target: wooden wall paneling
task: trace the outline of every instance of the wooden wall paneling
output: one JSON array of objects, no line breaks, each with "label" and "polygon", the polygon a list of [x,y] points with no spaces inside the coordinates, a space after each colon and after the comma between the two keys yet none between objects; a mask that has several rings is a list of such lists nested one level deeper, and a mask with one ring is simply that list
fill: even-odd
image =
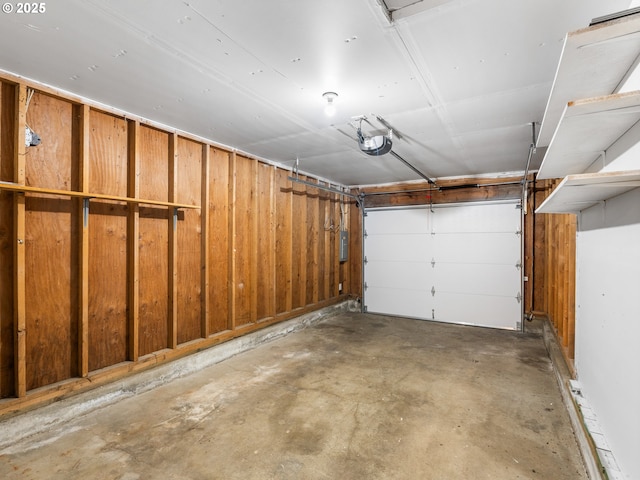
[{"label": "wooden wall paneling", "polygon": [[[140,204],[130,204],[127,221],[127,310],[128,314],[127,323],[127,335],[128,359],[137,363],[139,357],[140,345],[140,247],[139,243],[140,235]],[[128,120],[127,125],[127,185],[128,197],[139,198],[140,192],[140,147],[141,127],[138,121]]]},{"label": "wooden wall paneling", "polygon": [[[307,241],[306,250],[306,260],[307,264],[306,269],[306,298],[308,304],[316,304],[319,300],[319,262],[318,257],[319,253],[318,248],[319,238],[321,230],[319,223],[319,189],[311,187],[307,187],[307,199],[306,203],[307,209],[305,218],[306,218]],[[307,179],[307,181],[313,181],[313,179]]]},{"label": "wooden wall paneling", "polygon": [[[202,272],[201,267],[201,209],[184,209],[179,211],[177,230],[177,308],[178,330],[178,344],[202,338],[201,325]],[[177,183],[176,200],[183,204],[200,205],[202,194],[201,188],[202,182],[202,144],[189,139],[178,137]]]},{"label": "wooden wall paneling", "polygon": [[[76,202],[79,213],[77,217],[79,237],[78,246],[78,318],[79,322],[78,329],[78,376],[85,378],[89,372],[89,245],[89,198],[77,198]],[[90,109],[88,105],[75,105],[74,109],[78,119],[78,141],[79,150],[77,163],[78,177],[78,190],[82,192],[89,192],[89,173]]]},{"label": "wooden wall paneling", "polygon": [[570,359],[575,358],[575,341],[576,293],[576,245],[577,219],[577,215],[570,215],[568,218],[566,239],[567,237],[568,262],[567,269],[567,326],[567,354]]},{"label": "wooden wall paneling", "polygon": [[[169,348],[175,349],[178,344],[178,307],[177,292],[178,236],[177,232],[178,224],[178,212],[176,208],[169,209],[170,220],[168,223],[168,275],[167,279],[168,287],[168,295],[167,344]],[[168,185],[168,198],[170,202],[176,202],[176,197],[178,170],[177,162],[178,152],[178,134],[174,132],[169,134],[169,144],[167,161],[169,169],[168,174],[169,178]]]},{"label": "wooden wall paneling", "polygon": [[276,313],[281,314],[292,310],[292,258],[291,254],[292,250],[292,188],[291,183],[288,179],[289,172],[281,169],[277,169],[276,174],[276,281]]},{"label": "wooden wall paneling", "polygon": [[331,238],[332,248],[331,259],[332,263],[331,274],[331,283],[330,287],[331,297],[339,296],[340,271],[339,250],[339,241],[341,225],[340,200],[340,196],[336,194],[332,195],[333,225]]},{"label": "wooden wall paneling", "polygon": [[237,307],[236,288],[237,270],[236,272],[237,252],[236,236],[237,234],[237,220],[236,216],[237,188],[236,182],[237,172],[237,156],[235,152],[232,152],[229,160],[229,199],[228,236],[229,240],[228,251],[229,274],[228,278],[229,284],[228,288],[229,292],[228,302],[229,301],[228,311],[229,313],[229,327],[233,330],[237,327],[236,311]]},{"label": "wooden wall paneling", "polygon": [[362,206],[358,203],[352,202],[349,211],[349,264],[350,268],[349,285],[348,293],[358,298],[362,298],[362,242],[363,231],[362,230]]},{"label": "wooden wall paneling", "polygon": [[[14,222],[14,256],[13,260],[14,276],[13,288],[14,292],[14,306],[15,358],[14,362],[15,392],[18,397],[25,397],[28,388],[27,383],[27,348],[26,292],[26,197],[22,194],[15,194],[13,218]],[[26,184],[26,157],[25,134],[27,88],[20,83],[15,90],[14,149],[13,169],[14,175],[14,182],[22,185]]]},{"label": "wooden wall paneling", "polygon": [[328,224],[327,212],[328,206],[328,194],[326,191],[318,189],[318,242],[317,246],[318,250],[318,301],[321,302],[327,298],[327,292],[325,288],[327,250],[327,233],[326,228]]},{"label": "wooden wall paneling", "polygon": [[[172,221],[172,208],[160,207],[141,207],[139,212],[139,355],[143,356],[169,347],[168,341],[170,332],[168,326],[170,317],[168,300],[170,295],[168,279],[170,274],[169,265],[169,227]],[[164,201],[168,201],[169,181],[169,134],[141,124],[138,147],[140,167],[139,182],[139,193],[141,198]]]},{"label": "wooden wall paneling", "polygon": [[249,230],[251,238],[250,256],[249,260],[250,280],[249,289],[250,287],[250,323],[255,324],[258,319],[258,277],[260,269],[259,262],[259,227],[260,221],[259,216],[261,199],[259,195],[259,163],[255,160],[251,160],[251,164],[252,194],[250,200]]},{"label": "wooden wall paneling", "polygon": [[210,307],[209,329],[212,334],[230,329],[230,291],[229,287],[231,283],[230,252],[230,202],[231,188],[230,183],[231,175],[230,171],[231,153],[211,147],[210,160],[210,200],[208,208],[210,239],[208,247],[210,267],[210,282],[209,287]]},{"label": "wooden wall paneling", "polygon": [[200,306],[200,333],[203,338],[207,338],[210,334],[210,324],[209,320],[210,312],[210,286],[209,282],[210,266],[209,244],[210,240],[209,215],[210,207],[210,175],[211,147],[207,144],[202,144],[201,149],[201,175],[200,182],[201,194],[200,203],[201,207],[200,214],[200,227],[201,231],[200,240],[200,271],[201,275],[200,294],[201,305]]},{"label": "wooden wall paneling", "polygon": [[258,207],[256,218],[256,247],[255,251],[257,268],[256,289],[256,297],[257,319],[263,321],[275,317],[275,250],[274,246],[275,232],[275,194],[274,190],[275,172],[275,167],[267,164],[258,163],[257,193]]},{"label": "wooden wall paneling", "polygon": [[[138,235],[128,235],[128,229],[137,230],[137,207],[134,203],[129,206],[122,202],[92,199],[89,206],[88,275],[88,370],[93,371],[126,361],[128,357],[129,324],[127,316],[128,288],[137,288],[137,270],[128,271],[128,243]],[[127,188],[128,170],[128,125],[125,119],[91,109],[90,114],[88,169],[88,192],[121,196],[136,196],[135,182],[130,193]],[[136,311],[137,300],[133,300],[130,314],[133,318]],[[134,170],[136,164],[132,148],[132,163]],[[136,136],[135,129],[131,135],[132,142]],[[128,226],[128,222],[135,220],[135,224]],[[129,252],[136,252],[137,248],[130,248]],[[130,284],[126,281],[129,273]]]},{"label": "wooden wall paneling", "polygon": [[[15,335],[14,300],[14,255],[17,243],[17,238],[14,232],[14,197],[21,196],[24,200],[24,195],[11,192],[0,191],[0,399],[15,395],[16,387],[14,354],[16,345]],[[19,139],[19,129],[14,126],[19,122],[16,108],[20,102],[16,100],[18,87],[4,82],[0,82],[0,181],[9,182],[15,182],[14,169],[20,160],[15,152],[15,146]]]},{"label": "wooden wall paneling", "polygon": [[[302,183],[291,182],[292,192],[292,241],[291,245],[292,271],[292,308],[297,309],[306,305],[306,266],[307,224],[305,220],[306,210],[306,201],[307,187]],[[305,176],[304,181],[309,181]]]},{"label": "wooden wall paneling", "polygon": [[[25,291],[28,295],[26,312],[27,388],[33,389],[61,381],[78,375],[78,282],[77,274],[78,210],[73,199],[37,194],[26,197],[25,242]],[[35,186],[66,190],[77,189],[77,119],[74,115],[74,106],[69,102],[36,92],[33,96],[27,114],[28,125],[42,137],[42,143],[36,147],[28,147],[25,163],[26,184]]]},{"label": "wooden wall paneling", "polygon": [[234,274],[234,292],[235,304],[234,327],[239,327],[254,322],[253,293],[252,289],[256,272],[253,262],[258,259],[253,255],[256,249],[254,231],[256,217],[255,204],[256,190],[255,185],[257,161],[239,155],[235,155],[235,185],[234,220],[235,230],[233,238],[233,249],[235,253]]},{"label": "wooden wall paneling", "polygon": [[334,237],[333,228],[334,230],[333,205],[333,198],[334,194],[328,192],[325,197],[324,206],[324,216],[325,220],[324,229],[324,255],[323,259],[324,263],[323,276],[321,280],[323,283],[323,294],[322,299],[325,300],[332,296],[331,286],[332,282],[333,250],[333,246],[332,237]]},{"label": "wooden wall paneling", "polygon": [[[342,290],[338,293],[345,294],[350,293],[350,265],[353,260],[350,257],[349,252],[347,252],[347,262],[340,262],[340,281],[342,284]],[[352,240],[350,236],[350,216],[351,202],[349,198],[346,197],[342,199],[343,216],[344,222],[343,229],[347,231],[349,236],[349,244]]]}]

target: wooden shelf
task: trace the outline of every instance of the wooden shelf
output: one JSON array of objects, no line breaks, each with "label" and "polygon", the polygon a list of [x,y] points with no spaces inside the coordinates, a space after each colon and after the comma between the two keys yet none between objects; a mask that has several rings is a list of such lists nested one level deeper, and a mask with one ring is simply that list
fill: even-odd
[{"label": "wooden shelf", "polygon": [[634,137],[630,145],[640,140],[640,131],[630,130],[640,119],[640,91],[574,101],[568,104],[545,155],[537,176],[539,179],[562,178],[570,174],[583,173],[627,132]]},{"label": "wooden shelf", "polygon": [[102,194],[89,193],[65,190],[41,188],[42,187],[34,187],[6,182],[0,182],[0,190],[5,190],[23,193],[32,193],[47,194],[80,198],[107,200],[146,205],[163,206],[181,209],[200,209],[201,207],[197,205],[193,205],[177,203],[127,197],[114,196]]},{"label": "wooden shelf", "polygon": [[605,201],[640,186],[640,170],[633,170],[629,171],[569,175],[560,183],[543,203],[536,209],[535,213],[576,213],[600,202]]},{"label": "wooden shelf", "polygon": [[537,147],[549,146],[567,103],[580,99],[612,94],[617,91],[633,70],[640,55],[640,13],[572,32],[567,35],[537,140]]}]

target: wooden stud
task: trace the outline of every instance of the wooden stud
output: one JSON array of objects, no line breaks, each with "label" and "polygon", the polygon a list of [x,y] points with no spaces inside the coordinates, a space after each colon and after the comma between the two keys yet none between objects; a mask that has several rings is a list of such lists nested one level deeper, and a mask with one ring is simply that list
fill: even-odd
[{"label": "wooden stud", "polygon": [[210,146],[206,144],[202,144],[201,194],[201,264],[201,337],[206,338],[210,335],[209,318],[210,295],[209,288],[209,270],[210,258],[208,245],[210,241],[209,230],[209,214],[210,192]]},{"label": "wooden stud", "polygon": [[250,269],[250,287],[251,291],[250,308],[250,321],[254,324],[258,319],[258,277],[259,263],[260,259],[258,253],[258,246],[260,239],[259,218],[259,174],[258,170],[259,166],[257,160],[252,160],[251,169],[251,173],[253,177],[252,195],[251,202],[251,212],[250,216],[251,220],[250,227],[251,240]]},{"label": "wooden stud", "polygon": [[[25,208],[25,194],[15,194],[14,199],[14,233],[15,237],[14,252],[14,303],[15,361],[14,365],[15,373],[15,389],[17,397],[25,397],[27,390],[26,359],[26,299],[25,254],[26,213]],[[14,183],[24,186],[26,179],[26,170],[25,159],[26,153],[25,138],[27,87],[20,83],[16,88],[16,100],[14,130],[15,147],[14,154]]]},{"label": "wooden stud", "polygon": [[[89,371],[89,307],[88,303],[89,295],[88,277],[89,273],[89,198],[78,199],[79,219],[78,229],[80,233],[78,255],[79,270],[78,275],[78,311],[79,328],[78,336],[79,346],[78,365],[79,376],[86,377]],[[78,106],[79,114],[79,145],[78,174],[79,182],[78,189],[82,192],[88,192],[89,186],[89,150],[90,128],[90,108],[86,105]]]},{"label": "wooden stud", "polygon": [[[139,359],[139,261],[139,242],[140,230],[139,226],[140,208],[139,203],[132,203],[130,207],[127,236],[128,240],[128,321],[129,325],[128,338],[128,359],[135,362]],[[140,123],[136,121],[128,121],[128,197],[137,198],[139,194],[140,158]]]},{"label": "wooden stud", "polygon": [[235,152],[231,152],[229,162],[229,211],[228,220],[229,236],[228,234],[229,243],[228,252],[229,258],[228,267],[229,265],[228,288],[229,295],[228,298],[228,307],[230,323],[229,327],[233,330],[236,328],[236,235],[236,183],[237,157]]},{"label": "wooden stud", "polygon": [[[167,345],[173,349],[177,348],[178,342],[178,315],[177,311],[178,307],[177,294],[177,264],[178,248],[177,225],[177,209],[169,209],[168,242],[168,328],[167,334],[168,336]],[[178,137],[176,133],[169,134],[168,173],[169,177],[168,194],[168,198],[170,202],[176,201],[177,175],[177,149]]]}]

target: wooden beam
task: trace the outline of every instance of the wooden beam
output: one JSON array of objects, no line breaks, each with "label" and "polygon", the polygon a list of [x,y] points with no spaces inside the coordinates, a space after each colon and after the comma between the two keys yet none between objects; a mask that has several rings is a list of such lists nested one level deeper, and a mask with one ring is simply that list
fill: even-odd
[{"label": "wooden beam", "polygon": [[209,269],[210,259],[208,246],[210,241],[209,230],[210,186],[210,151],[211,147],[207,144],[202,144],[202,151],[201,190],[201,284],[201,337],[206,338],[210,335],[209,318],[210,295],[209,288]]},{"label": "wooden beam", "polygon": [[[78,319],[79,323],[78,340],[78,366],[79,376],[86,377],[89,371],[89,285],[88,277],[89,269],[89,198],[78,198],[79,221],[78,229],[80,233],[78,253]],[[78,165],[79,191],[86,193],[89,189],[89,149],[90,127],[90,108],[86,105],[76,106],[79,111],[79,152]]]},{"label": "wooden beam", "polygon": [[[14,250],[14,308],[15,358],[14,368],[15,372],[15,389],[17,397],[25,397],[27,389],[26,366],[26,316],[25,239],[26,206],[24,194],[18,193],[14,197],[14,233],[15,237]],[[26,179],[26,173],[25,158],[26,154],[25,137],[27,88],[23,83],[16,86],[14,129],[15,148],[14,153],[14,183],[24,186]]]},{"label": "wooden beam", "polygon": [[[137,363],[139,357],[139,238],[140,234],[139,221],[139,211],[140,205],[133,202],[130,206],[127,231],[128,247],[128,284],[127,291],[128,297],[127,301],[128,307],[128,359]],[[136,121],[128,121],[128,197],[137,198],[139,194],[140,158],[140,123]]]},{"label": "wooden beam", "polygon": [[[167,335],[168,333],[168,346],[173,349],[177,348],[178,342],[178,337],[177,333],[178,327],[178,316],[177,309],[178,305],[177,296],[177,259],[178,253],[177,218],[177,209],[170,209],[170,213],[168,229],[168,326]],[[169,134],[168,161],[168,198],[170,202],[174,202],[176,198],[177,180],[177,163],[178,153],[177,149],[178,137],[176,133]]]},{"label": "wooden beam", "polygon": [[0,182],[0,190],[13,191],[23,193],[32,193],[47,194],[65,196],[76,198],[96,199],[118,201],[133,204],[170,207],[180,209],[197,209],[202,208],[198,205],[184,204],[180,203],[159,201],[139,198],[129,196],[125,197],[102,194],[69,190],[54,189],[28,186],[15,183]]},{"label": "wooden beam", "polygon": [[236,326],[236,256],[235,252],[236,246],[236,219],[235,215],[236,211],[236,168],[237,160],[235,152],[231,152],[229,160],[229,214],[228,218],[229,222],[229,246],[228,251],[229,259],[228,266],[229,264],[228,289],[229,295],[228,299],[229,303],[229,327],[232,331]]},{"label": "wooden beam", "polygon": [[260,240],[259,217],[259,208],[260,194],[259,183],[258,162],[253,159],[251,169],[253,180],[253,193],[251,201],[251,247],[250,270],[251,295],[250,306],[250,322],[255,323],[258,318],[258,272],[259,268],[258,263],[261,260],[258,255],[258,243]]}]

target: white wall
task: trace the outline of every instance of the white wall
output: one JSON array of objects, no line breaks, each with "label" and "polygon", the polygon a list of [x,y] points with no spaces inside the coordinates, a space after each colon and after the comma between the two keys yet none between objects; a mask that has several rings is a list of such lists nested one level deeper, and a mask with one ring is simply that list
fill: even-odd
[{"label": "white wall", "polygon": [[640,187],[625,194],[583,211],[579,214],[577,243],[576,340],[575,365],[582,392],[597,416],[601,428],[621,470],[627,479],[640,479]]}]

